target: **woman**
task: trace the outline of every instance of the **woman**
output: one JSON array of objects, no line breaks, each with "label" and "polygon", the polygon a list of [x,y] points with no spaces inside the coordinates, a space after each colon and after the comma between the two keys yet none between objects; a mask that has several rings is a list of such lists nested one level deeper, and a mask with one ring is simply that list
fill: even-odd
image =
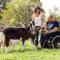
[{"label": "woman", "polygon": [[39,31],[42,25],[43,27],[43,23],[46,21],[44,21],[44,17],[42,13],[42,11],[40,7],[36,7],[32,15],[32,20],[34,27],[34,29],[35,33],[34,31],[35,37],[34,43],[37,49],[38,45],[38,41]]}]

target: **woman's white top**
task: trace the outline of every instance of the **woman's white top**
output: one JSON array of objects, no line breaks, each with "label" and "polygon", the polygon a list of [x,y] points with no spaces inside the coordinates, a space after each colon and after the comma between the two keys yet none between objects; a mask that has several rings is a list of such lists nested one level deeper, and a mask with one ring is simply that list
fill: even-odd
[{"label": "woman's white top", "polygon": [[35,21],[34,19],[35,26],[41,26],[42,24],[41,16],[39,15],[40,16],[35,16]]}]

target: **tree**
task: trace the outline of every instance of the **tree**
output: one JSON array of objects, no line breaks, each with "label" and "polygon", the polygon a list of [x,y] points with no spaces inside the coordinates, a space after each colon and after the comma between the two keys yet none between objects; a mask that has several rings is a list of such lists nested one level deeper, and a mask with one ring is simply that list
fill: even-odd
[{"label": "tree", "polygon": [[6,25],[11,26],[15,26],[21,22],[25,25],[28,25],[30,23],[31,19],[32,12],[31,8],[31,4],[36,2],[34,1],[36,0],[26,0],[28,1],[24,0],[11,0],[10,2],[6,4],[6,9],[2,11],[4,12],[2,14],[3,18],[2,22]]},{"label": "tree", "polygon": [[[51,9],[49,12],[50,15],[52,15],[56,16],[56,20],[58,20],[60,26],[60,17],[58,13],[59,13],[59,9],[58,8],[54,6],[52,11]],[[60,27],[59,26],[59,28],[60,28]]]}]

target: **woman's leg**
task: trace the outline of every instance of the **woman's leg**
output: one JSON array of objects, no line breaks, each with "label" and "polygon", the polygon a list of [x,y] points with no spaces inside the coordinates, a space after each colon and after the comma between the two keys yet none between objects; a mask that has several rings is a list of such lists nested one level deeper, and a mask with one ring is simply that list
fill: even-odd
[{"label": "woman's leg", "polygon": [[38,47],[38,43],[39,33],[40,27],[35,27],[35,38],[34,43],[36,47]]},{"label": "woman's leg", "polygon": [[35,43],[34,41],[35,46],[38,46],[38,40],[39,32],[37,31],[35,31],[35,41],[34,39]]}]

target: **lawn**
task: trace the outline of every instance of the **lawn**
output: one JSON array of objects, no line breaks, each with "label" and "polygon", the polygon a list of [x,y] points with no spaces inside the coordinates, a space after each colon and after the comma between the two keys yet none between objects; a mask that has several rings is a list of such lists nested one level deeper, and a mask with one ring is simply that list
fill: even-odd
[{"label": "lawn", "polygon": [[30,41],[26,41],[26,47],[24,51],[21,51],[21,47],[22,47],[21,43],[16,45],[14,49],[11,50],[7,53],[0,53],[0,60],[60,60],[60,49],[43,49],[35,50],[33,45],[32,45]]}]

